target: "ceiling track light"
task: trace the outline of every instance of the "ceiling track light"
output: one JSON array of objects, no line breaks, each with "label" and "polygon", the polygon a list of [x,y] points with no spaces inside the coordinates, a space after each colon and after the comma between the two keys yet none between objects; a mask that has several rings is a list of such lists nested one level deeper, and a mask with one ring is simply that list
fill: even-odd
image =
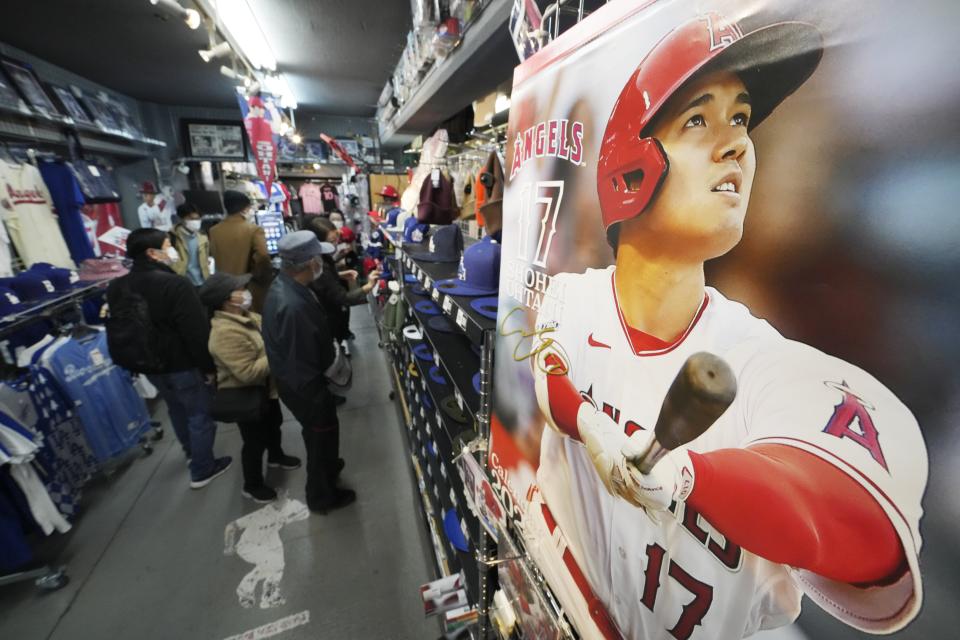
[{"label": "ceiling track light", "polygon": [[230,44],[224,41],[212,47],[213,48],[198,51],[201,58],[208,63],[212,60],[223,57],[231,53],[231,49]]},{"label": "ceiling track light", "polygon": [[219,70],[222,75],[231,79],[241,81],[245,81],[246,79],[234,69],[225,65],[222,65]]},{"label": "ceiling track light", "polygon": [[176,0],[149,0],[150,4],[156,6],[160,6],[177,15],[182,18],[188,27],[193,30],[198,29],[202,23],[202,18],[199,12],[194,9],[188,9],[179,4]]}]

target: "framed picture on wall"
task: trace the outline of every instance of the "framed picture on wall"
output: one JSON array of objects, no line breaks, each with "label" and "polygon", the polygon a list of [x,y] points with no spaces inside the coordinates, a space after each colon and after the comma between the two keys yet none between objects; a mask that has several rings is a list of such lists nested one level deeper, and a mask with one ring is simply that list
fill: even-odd
[{"label": "framed picture on wall", "polygon": [[103,102],[99,97],[90,94],[86,94],[78,87],[71,85],[70,90],[77,99],[80,104],[89,112],[95,124],[104,131],[110,133],[119,133],[120,127],[109,108],[109,105]]},{"label": "framed picture on wall", "polygon": [[189,157],[196,158],[231,160],[244,160],[248,156],[243,124],[239,121],[195,120],[182,120],[182,141],[185,154]]},{"label": "framed picture on wall", "polygon": [[0,71],[0,108],[29,114],[30,110],[24,101],[17,92],[11,82],[9,82],[4,74]]},{"label": "framed picture on wall", "polygon": [[50,92],[59,104],[63,113],[70,117],[77,123],[91,125],[93,124],[92,119],[69,89],[60,86],[47,84]]},{"label": "framed picture on wall", "polygon": [[46,116],[55,118],[61,115],[46,94],[32,68],[28,64],[7,58],[2,58],[2,65],[15,86],[28,104],[36,111]]}]

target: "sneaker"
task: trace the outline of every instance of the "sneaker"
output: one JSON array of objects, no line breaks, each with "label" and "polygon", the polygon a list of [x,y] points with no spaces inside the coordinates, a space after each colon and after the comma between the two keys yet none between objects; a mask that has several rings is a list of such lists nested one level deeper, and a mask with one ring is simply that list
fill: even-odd
[{"label": "sneaker", "polygon": [[199,489],[204,487],[221,475],[232,465],[232,458],[229,456],[224,456],[215,460],[214,468],[210,474],[204,478],[196,480],[192,480],[190,484],[190,489]]},{"label": "sneaker", "polygon": [[254,487],[244,487],[242,491],[242,495],[253,500],[258,503],[265,504],[273,501],[277,498],[277,494],[275,490],[265,485]]},{"label": "sneaker", "polygon": [[348,399],[344,396],[338,394],[332,393],[331,395],[334,397],[336,406],[340,406],[346,403]]},{"label": "sneaker", "polygon": [[268,460],[268,467],[276,468],[277,467],[287,470],[293,470],[301,467],[301,460],[294,456],[284,454],[273,460]]},{"label": "sneaker", "polygon": [[336,491],[336,496],[329,504],[309,506],[310,510],[320,514],[325,515],[334,510],[345,507],[356,501],[356,495],[355,491],[348,489],[342,489],[338,488]]}]

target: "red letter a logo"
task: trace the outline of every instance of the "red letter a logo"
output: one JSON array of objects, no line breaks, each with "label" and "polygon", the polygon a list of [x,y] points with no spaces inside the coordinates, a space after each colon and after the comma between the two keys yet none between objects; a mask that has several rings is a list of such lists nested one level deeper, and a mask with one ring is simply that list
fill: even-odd
[{"label": "red letter a logo", "polygon": [[844,396],[842,401],[835,408],[834,412],[823,431],[839,438],[848,438],[867,449],[874,460],[889,472],[879,441],[878,433],[871,417],[861,399],[854,395],[845,382],[839,385],[835,383],[825,383],[829,386],[842,392]]}]

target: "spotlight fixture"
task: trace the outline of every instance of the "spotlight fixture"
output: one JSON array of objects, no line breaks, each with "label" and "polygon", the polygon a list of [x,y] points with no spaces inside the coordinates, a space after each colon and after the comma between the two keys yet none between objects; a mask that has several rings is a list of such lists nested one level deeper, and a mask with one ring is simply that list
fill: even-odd
[{"label": "spotlight fixture", "polygon": [[222,75],[231,79],[240,81],[244,81],[245,86],[247,83],[247,79],[232,68],[224,65],[222,65],[219,70]]},{"label": "spotlight fixture", "polygon": [[161,6],[169,11],[174,13],[181,17],[190,29],[195,30],[201,26],[202,18],[199,12],[194,9],[188,9],[179,4],[176,0],[149,0],[150,4],[156,6]]},{"label": "spotlight fixture", "polygon": [[293,143],[298,145],[302,143],[303,140],[301,135],[299,133],[295,133],[291,136],[291,140]]},{"label": "spotlight fixture", "polygon": [[209,49],[201,50],[198,52],[200,56],[205,62],[209,63],[211,60],[223,57],[229,54],[231,50],[230,44],[224,41],[216,45]]}]

